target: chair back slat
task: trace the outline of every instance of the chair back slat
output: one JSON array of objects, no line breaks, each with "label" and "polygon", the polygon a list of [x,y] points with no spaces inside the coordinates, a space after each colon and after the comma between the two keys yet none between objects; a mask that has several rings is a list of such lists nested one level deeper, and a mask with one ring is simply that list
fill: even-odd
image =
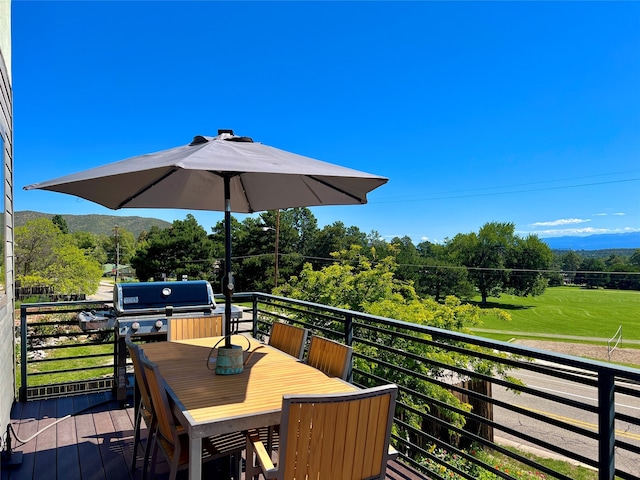
[{"label": "chair back slat", "polygon": [[347,380],[351,369],[352,347],[321,337],[315,335],[311,337],[307,361],[308,364],[330,376],[341,378]]},{"label": "chair back slat", "polygon": [[219,336],[223,335],[222,317],[218,315],[216,316],[206,316],[190,318],[168,317],[168,340],[170,341]]},{"label": "chair back slat", "polygon": [[125,343],[134,367],[134,375],[141,397],[142,404],[147,410],[152,411],[152,407],[148,384],[141,357],[140,347],[133,342],[129,337],[125,337]]},{"label": "chair back slat", "polygon": [[302,359],[305,345],[309,330],[280,322],[276,322],[272,326],[268,344],[298,359]]},{"label": "chair back slat", "polygon": [[175,447],[177,438],[175,423],[166,392],[164,381],[157,365],[142,356],[142,361],[148,384],[155,417],[158,424],[159,433],[168,443]]},{"label": "chair back slat", "polygon": [[334,480],[358,480],[374,478],[384,478],[388,456],[388,449],[397,393],[395,384],[352,393],[321,396],[285,396],[283,403],[283,413],[281,429],[280,446],[280,463],[278,469],[278,479],[287,480],[298,478],[330,478]]}]

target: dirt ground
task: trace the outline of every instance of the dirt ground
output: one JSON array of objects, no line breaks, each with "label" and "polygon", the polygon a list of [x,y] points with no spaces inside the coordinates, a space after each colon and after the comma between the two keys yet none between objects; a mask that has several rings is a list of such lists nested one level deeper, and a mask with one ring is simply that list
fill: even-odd
[{"label": "dirt ground", "polygon": [[607,347],[588,344],[572,343],[536,340],[518,339],[514,343],[525,346],[571,355],[593,359],[607,361],[629,365],[634,365],[640,368],[640,349],[624,348],[617,348],[612,352],[610,360]]}]

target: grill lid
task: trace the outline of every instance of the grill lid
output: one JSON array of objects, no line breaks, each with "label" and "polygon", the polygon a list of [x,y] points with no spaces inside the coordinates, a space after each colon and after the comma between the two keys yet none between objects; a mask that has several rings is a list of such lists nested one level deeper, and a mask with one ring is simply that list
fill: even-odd
[{"label": "grill lid", "polygon": [[216,306],[212,288],[209,282],[202,280],[195,280],[191,281],[159,282],[116,283],[113,293],[114,297],[113,302],[117,316],[163,313],[169,315],[173,313],[199,311],[210,313]]}]

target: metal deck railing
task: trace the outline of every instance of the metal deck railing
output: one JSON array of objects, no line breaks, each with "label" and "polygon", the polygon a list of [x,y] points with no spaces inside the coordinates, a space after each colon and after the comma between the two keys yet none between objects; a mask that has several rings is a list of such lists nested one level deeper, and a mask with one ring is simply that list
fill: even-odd
[{"label": "metal deck railing", "polygon": [[[335,339],[353,346],[353,367],[349,381],[361,387],[392,382],[400,387],[392,441],[400,453],[400,460],[431,478],[530,478],[501,467],[495,461],[517,462],[521,472],[562,479],[572,478],[538,460],[545,457],[558,458],[596,470],[598,479],[636,479],[640,477],[640,423],[637,413],[640,406],[640,369],[632,368],[534,349],[466,334],[260,293],[234,294],[234,301],[250,303],[252,315],[233,324],[234,331],[250,333],[258,338],[267,337],[273,321],[285,321],[309,328],[312,333]],[[55,327],[57,315],[67,316],[88,307],[88,302],[64,302],[60,304],[26,304],[22,306],[21,345],[21,398],[28,399],[34,387],[45,393],[55,383],[46,383],[47,376],[61,373],[75,375],[76,368],[65,368],[45,374],[36,370],[42,359],[30,359],[35,339],[51,338],[56,332],[34,333],[36,320]],[[109,343],[108,337],[99,342],[86,338],[96,348]],[[107,381],[111,373],[81,382]],[[105,354],[105,368],[113,367]],[[103,353],[94,353],[89,358],[100,358]]]}]

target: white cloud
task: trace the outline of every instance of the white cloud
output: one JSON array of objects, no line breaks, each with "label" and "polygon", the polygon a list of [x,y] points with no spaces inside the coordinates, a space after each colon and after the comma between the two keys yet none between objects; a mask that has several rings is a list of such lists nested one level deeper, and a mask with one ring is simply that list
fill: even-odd
[{"label": "white cloud", "polygon": [[619,213],[615,213],[612,215],[617,216],[625,216],[626,214],[622,212],[617,212]]},{"label": "white cloud", "polygon": [[623,212],[617,212],[615,213],[610,214],[608,213],[597,213],[593,215],[596,216],[610,216],[608,215],[617,216],[624,216],[627,214]]},{"label": "white cloud", "polygon": [[590,222],[592,220],[588,219],[569,218],[567,219],[560,219],[552,221],[544,222],[537,222],[530,225],[533,227],[547,227],[574,224]]},{"label": "white cloud", "polygon": [[613,228],[600,228],[586,227],[584,228],[575,228],[551,229],[540,231],[536,231],[535,234],[542,237],[561,236],[582,236],[604,234],[617,234],[624,233],[639,232],[640,228],[633,227]]}]

